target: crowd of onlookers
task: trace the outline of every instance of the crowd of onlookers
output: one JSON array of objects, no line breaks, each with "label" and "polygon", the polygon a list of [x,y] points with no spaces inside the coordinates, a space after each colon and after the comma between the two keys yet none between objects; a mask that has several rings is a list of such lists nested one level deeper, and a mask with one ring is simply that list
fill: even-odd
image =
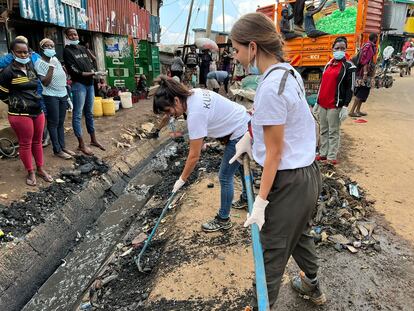
[{"label": "crowd of onlookers", "polygon": [[[45,126],[50,137],[54,154],[63,159],[71,159],[76,153],[66,146],[65,142],[64,123],[67,109],[72,110],[72,127],[78,142],[77,150],[87,155],[93,155],[93,151],[84,141],[81,120],[84,115],[87,131],[90,136],[90,146],[105,150],[96,138],[93,115],[93,107],[95,94],[94,79],[105,75],[107,73],[96,71],[94,64],[94,56],[88,48],[79,44],[79,37],[75,28],[65,29],[66,43],[63,54],[64,67],[56,56],[55,43],[49,38],[42,39],[39,44],[40,48],[37,52],[30,49],[27,38],[19,35],[10,45],[10,53],[0,59],[0,97],[8,106],[8,118],[11,126],[15,132],[18,140],[20,158],[28,173],[26,180],[27,185],[36,186],[36,175],[48,182],[52,182],[53,178],[45,171],[42,142]],[[105,90],[105,83],[101,81],[98,89]],[[36,171],[33,166],[32,156],[35,160]]]}]

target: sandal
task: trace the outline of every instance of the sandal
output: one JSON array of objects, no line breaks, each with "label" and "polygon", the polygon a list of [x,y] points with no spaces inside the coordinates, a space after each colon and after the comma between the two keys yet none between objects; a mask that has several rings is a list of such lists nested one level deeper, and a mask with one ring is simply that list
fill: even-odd
[{"label": "sandal", "polygon": [[36,186],[36,179],[33,180],[28,177],[30,176],[27,176],[26,180],[26,184],[29,186]]},{"label": "sandal", "polygon": [[75,152],[65,148],[61,150],[63,150],[63,151],[71,156],[75,156],[77,154]]},{"label": "sandal", "polygon": [[63,151],[60,152],[56,153],[55,152],[55,156],[56,156],[63,159],[67,160],[72,159],[72,156]]},{"label": "sandal", "polygon": [[359,117],[361,116],[357,113],[349,113],[349,117]]},{"label": "sandal", "polygon": [[46,173],[42,174],[40,173],[36,173],[37,176],[41,178],[46,182],[50,182],[49,183],[53,182],[53,179],[51,175],[50,177],[50,175]]},{"label": "sandal", "polygon": [[359,112],[359,114],[358,112],[359,116],[367,116],[368,114],[364,112]]}]

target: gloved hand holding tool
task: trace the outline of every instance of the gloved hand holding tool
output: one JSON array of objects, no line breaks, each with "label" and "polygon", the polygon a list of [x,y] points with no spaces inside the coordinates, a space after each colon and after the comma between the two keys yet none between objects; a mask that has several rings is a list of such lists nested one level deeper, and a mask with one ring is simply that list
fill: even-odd
[{"label": "gloved hand holding tool", "polygon": [[254,158],[252,156],[252,139],[249,132],[246,132],[245,134],[236,145],[236,152],[234,156],[230,159],[229,164],[235,163],[233,162],[237,160],[241,163],[242,162],[241,157],[245,152],[249,157],[250,159]]},{"label": "gloved hand holding tool", "polygon": [[244,227],[248,227],[249,225],[256,224],[258,227],[260,231],[265,221],[265,209],[269,202],[270,201],[264,200],[258,195],[255,200],[253,206],[253,208],[250,215],[249,213],[246,222],[244,223]]}]

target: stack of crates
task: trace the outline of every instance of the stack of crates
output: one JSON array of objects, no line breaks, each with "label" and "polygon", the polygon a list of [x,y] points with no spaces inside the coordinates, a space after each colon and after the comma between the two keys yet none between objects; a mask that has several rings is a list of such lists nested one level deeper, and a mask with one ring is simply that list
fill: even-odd
[{"label": "stack of crates", "polygon": [[149,45],[148,41],[142,40],[140,40],[138,44],[138,53],[136,53],[134,57],[135,63],[135,72],[136,76],[141,76],[139,75],[144,74],[146,76],[148,85],[152,84],[152,80],[151,76],[152,68],[150,54]]},{"label": "stack of crates", "polygon": [[159,52],[159,48],[154,44],[150,44],[148,41],[142,40],[138,43],[139,48],[139,52],[135,56],[135,74],[138,76],[142,74],[146,75],[148,85],[153,85],[153,80],[159,76],[161,67],[160,63]]},{"label": "stack of crates", "polygon": [[151,53],[152,71],[153,69],[152,75],[153,79],[157,78],[160,75],[161,71],[160,59],[159,52],[159,47],[154,44],[155,45],[151,45]]}]

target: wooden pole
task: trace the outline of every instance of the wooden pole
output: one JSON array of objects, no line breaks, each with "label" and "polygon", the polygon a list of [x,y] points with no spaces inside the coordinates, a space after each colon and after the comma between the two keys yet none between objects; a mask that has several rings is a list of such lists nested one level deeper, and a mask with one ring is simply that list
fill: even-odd
[{"label": "wooden pole", "polygon": [[194,2],[194,0],[191,0],[189,11],[187,22],[185,36],[184,40],[183,55],[182,57],[184,58],[186,53],[186,48],[188,36],[189,29],[192,13],[193,6]]},{"label": "wooden pole", "polygon": [[223,23],[223,32],[225,32],[225,11],[224,0],[222,0],[222,7]]},{"label": "wooden pole", "polygon": [[214,4],[214,0],[210,0],[209,5],[208,15],[206,31],[206,37],[209,38],[210,38],[211,34],[211,30],[213,15]]}]

